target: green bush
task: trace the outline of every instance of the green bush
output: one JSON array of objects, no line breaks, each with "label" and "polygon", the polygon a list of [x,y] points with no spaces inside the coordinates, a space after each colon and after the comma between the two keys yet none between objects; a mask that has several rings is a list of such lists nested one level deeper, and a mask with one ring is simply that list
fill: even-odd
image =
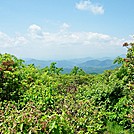
[{"label": "green bush", "polygon": [[125,134],[134,133],[134,43],[123,43],[128,48],[128,52],[125,58],[118,58],[114,61],[122,65],[118,68],[113,70],[108,70],[101,74],[97,75],[85,74],[85,72],[77,67],[74,67],[70,74],[61,74],[62,68],[57,68],[56,63],[52,63],[50,67],[46,67],[42,69],[37,68],[33,65],[25,65],[22,60],[17,59],[15,56],[8,54],[0,54],[0,133],[12,133],[17,134],[21,133],[58,134],[87,134],[91,133],[96,134],[117,134],[121,133]]}]

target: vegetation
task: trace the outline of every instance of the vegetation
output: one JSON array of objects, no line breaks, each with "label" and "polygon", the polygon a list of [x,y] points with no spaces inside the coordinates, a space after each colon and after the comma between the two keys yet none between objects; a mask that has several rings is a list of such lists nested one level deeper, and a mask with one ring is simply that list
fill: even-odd
[{"label": "vegetation", "polygon": [[122,64],[119,68],[112,70],[108,70],[101,74],[96,75],[87,74],[81,69],[77,67],[74,67],[70,74],[61,74],[62,68],[57,68],[55,63],[53,63],[48,67],[41,69],[38,68],[33,65],[25,65],[22,60],[18,59],[14,56],[9,54],[0,54],[0,133],[5,134],[21,134],[19,133],[30,134],[34,133],[43,134],[112,134],[130,134],[134,133],[134,43],[125,43],[122,45],[128,48],[126,58],[118,58],[114,61]]}]

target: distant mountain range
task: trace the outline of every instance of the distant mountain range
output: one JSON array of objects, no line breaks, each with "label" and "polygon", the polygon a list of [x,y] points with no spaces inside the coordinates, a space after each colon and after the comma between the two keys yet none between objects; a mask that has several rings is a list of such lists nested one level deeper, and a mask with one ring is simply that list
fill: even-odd
[{"label": "distant mountain range", "polygon": [[[33,64],[38,67],[43,68],[47,66],[51,66],[49,65],[53,62],[54,62],[58,63],[55,65],[58,67],[62,67],[64,69],[63,73],[70,73],[70,72],[74,66],[77,66],[81,68],[87,73],[101,73],[105,70],[108,70],[113,69],[119,66],[120,65],[114,64],[113,65],[114,58],[106,57],[96,59],[90,57],[84,58],[83,58],[67,60],[45,60],[29,59],[25,59],[25,63],[28,65],[29,64]],[[120,57],[125,57],[125,55],[121,55]]]}]

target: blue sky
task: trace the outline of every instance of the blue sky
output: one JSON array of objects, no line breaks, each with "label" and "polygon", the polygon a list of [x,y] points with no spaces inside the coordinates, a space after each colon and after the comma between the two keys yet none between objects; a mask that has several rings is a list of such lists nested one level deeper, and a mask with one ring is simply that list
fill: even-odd
[{"label": "blue sky", "polygon": [[133,18],[134,10],[133,6],[134,4],[134,0],[0,0],[0,53],[10,53],[15,55],[18,57],[26,57],[40,59],[66,59],[84,57],[113,57],[125,53],[126,49],[122,47],[122,43],[128,41],[128,42],[133,41],[132,35],[134,35],[134,16]]}]

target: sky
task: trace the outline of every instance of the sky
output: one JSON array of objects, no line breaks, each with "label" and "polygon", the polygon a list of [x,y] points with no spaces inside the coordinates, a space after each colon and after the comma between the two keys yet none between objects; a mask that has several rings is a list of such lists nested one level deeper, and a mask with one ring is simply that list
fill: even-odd
[{"label": "sky", "polygon": [[124,42],[133,42],[134,28],[134,10],[133,6],[134,4],[134,0],[0,0],[0,53],[9,53],[14,55],[20,58],[31,58],[44,60],[49,59],[70,59],[86,57],[92,57],[96,58],[103,57],[115,57],[122,54],[126,53],[126,48],[121,47]]}]

